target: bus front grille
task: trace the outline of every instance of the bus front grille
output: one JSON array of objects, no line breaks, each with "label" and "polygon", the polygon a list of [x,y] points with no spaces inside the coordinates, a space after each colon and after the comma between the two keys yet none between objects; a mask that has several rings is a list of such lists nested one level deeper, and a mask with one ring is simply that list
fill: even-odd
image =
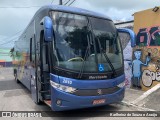
[{"label": "bus front grille", "polygon": [[112,88],[107,88],[93,89],[79,89],[77,90],[73,93],[72,94],[79,96],[95,96],[102,95],[111,94],[116,92],[121,89],[118,87],[114,87]]}]

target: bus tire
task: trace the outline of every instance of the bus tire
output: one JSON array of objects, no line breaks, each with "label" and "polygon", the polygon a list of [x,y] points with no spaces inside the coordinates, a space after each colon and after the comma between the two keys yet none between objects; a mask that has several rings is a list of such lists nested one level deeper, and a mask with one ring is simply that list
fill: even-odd
[{"label": "bus tire", "polygon": [[39,99],[39,101],[35,103],[38,105],[42,105],[43,103],[44,102]]},{"label": "bus tire", "polygon": [[20,82],[17,77],[17,73],[14,73],[15,80],[17,83],[21,83]]}]

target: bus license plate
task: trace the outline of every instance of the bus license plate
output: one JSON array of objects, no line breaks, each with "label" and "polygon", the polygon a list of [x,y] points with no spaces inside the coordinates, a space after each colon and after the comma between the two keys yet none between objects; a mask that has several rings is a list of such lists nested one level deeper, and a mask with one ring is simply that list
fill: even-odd
[{"label": "bus license plate", "polygon": [[98,99],[100,100],[95,100],[93,101],[93,105],[100,104],[101,104],[105,103],[105,99]]}]

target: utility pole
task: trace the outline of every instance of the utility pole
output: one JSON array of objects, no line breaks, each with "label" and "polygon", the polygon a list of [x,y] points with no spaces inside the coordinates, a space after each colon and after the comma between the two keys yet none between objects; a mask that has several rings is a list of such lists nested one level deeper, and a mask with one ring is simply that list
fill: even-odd
[{"label": "utility pole", "polygon": [[62,0],[59,0],[59,5],[62,5]]}]

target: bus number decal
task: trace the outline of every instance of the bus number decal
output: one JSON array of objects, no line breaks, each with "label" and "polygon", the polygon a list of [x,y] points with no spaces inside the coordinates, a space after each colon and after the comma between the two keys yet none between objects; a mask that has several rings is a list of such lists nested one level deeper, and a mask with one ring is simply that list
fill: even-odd
[{"label": "bus number decal", "polygon": [[68,84],[72,84],[72,81],[71,80],[63,79],[62,83]]}]

